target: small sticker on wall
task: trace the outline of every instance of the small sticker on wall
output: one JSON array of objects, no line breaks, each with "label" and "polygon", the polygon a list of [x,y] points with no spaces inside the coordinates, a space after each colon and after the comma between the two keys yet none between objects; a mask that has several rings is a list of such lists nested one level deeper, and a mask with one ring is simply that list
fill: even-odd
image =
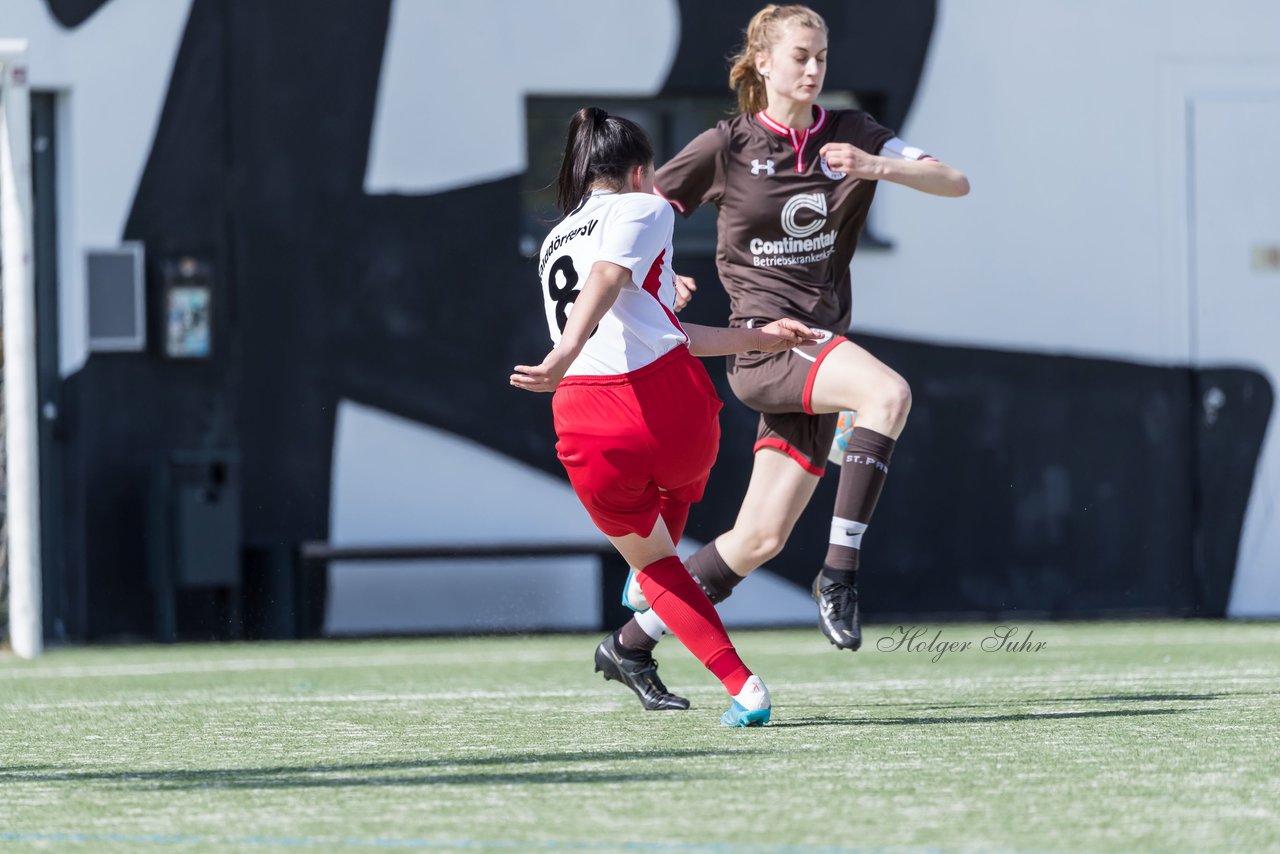
[{"label": "small sticker on wall", "polygon": [[1257,245],[1253,248],[1253,271],[1260,273],[1273,273],[1280,274],[1280,242],[1275,244]]}]

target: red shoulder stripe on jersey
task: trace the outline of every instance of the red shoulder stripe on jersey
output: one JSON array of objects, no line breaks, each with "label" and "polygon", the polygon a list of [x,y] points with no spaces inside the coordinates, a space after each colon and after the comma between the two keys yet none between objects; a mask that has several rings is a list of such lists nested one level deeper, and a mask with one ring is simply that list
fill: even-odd
[{"label": "red shoulder stripe on jersey", "polygon": [[808,473],[820,477],[825,473],[825,466],[817,466],[809,460],[795,448],[784,440],[776,438],[765,438],[757,441],[753,448],[753,453],[766,448],[782,452],[790,457]]},{"label": "red shoulder stripe on jersey", "polygon": [[667,197],[655,184],[654,189],[654,193],[672,205],[679,213],[683,214],[687,211],[685,207],[680,201]]},{"label": "red shoulder stripe on jersey", "polygon": [[659,291],[661,284],[661,273],[666,251],[664,248],[658,255],[644,280],[643,289],[653,297],[663,309],[677,330],[681,332],[687,343],[688,337],[670,307],[663,303],[659,295]]}]

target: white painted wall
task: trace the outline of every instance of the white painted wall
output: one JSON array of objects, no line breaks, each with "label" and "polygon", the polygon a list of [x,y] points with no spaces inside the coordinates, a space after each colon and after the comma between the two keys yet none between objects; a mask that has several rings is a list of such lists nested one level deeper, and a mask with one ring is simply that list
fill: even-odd
[{"label": "white painted wall", "polygon": [[365,186],[370,194],[412,194],[433,193],[521,174],[525,170],[526,152],[524,98],[527,93],[550,94],[641,96],[655,94],[664,83],[679,43],[679,12],[675,0],[650,1],[640,6],[626,0],[562,0],[534,3],[509,0],[394,0],[381,77]]},{"label": "white painted wall", "polygon": [[87,330],[84,250],[118,246],[150,151],[192,0],[112,0],[75,30],[64,30],[50,14],[44,0],[0,0],[0,37],[19,37],[27,39],[31,89],[60,92],[58,123],[60,372],[65,376],[77,371],[87,357]]},{"label": "white painted wall", "polygon": [[879,229],[898,244],[890,253],[861,252],[854,263],[854,324],[862,330],[940,342],[1184,364],[1190,360],[1188,297],[1182,265],[1186,258],[1163,227],[1166,207],[1185,189],[1185,171],[1173,187],[1164,167],[1184,141],[1167,130],[1164,78],[1170,69],[1207,62],[1238,67],[1280,62],[1280,4],[1266,0],[1013,0],[942,0],[929,61],[903,137],[967,172],[973,192],[962,200],[936,199],[898,187],[881,186],[876,203]]},{"label": "white painted wall", "polygon": [[[1233,86],[1195,94],[1188,106],[1192,171],[1188,182],[1191,212],[1191,285],[1196,318],[1192,343],[1199,362],[1237,364],[1255,368],[1267,376],[1274,391],[1280,383],[1280,260],[1259,263],[1273,253],[1280,254],[1280,170],[1257,168],[1250,157],[1237,154],[1242,151],[1280,151],[1280,69],[1271,80],[1254,72]],[[1280,615],[1280,439],[1274,414],[1259,462],[1242,531],[1238,563],[1229,605],[1231,615],[1256,617]],[[1228,417],[1243,401],[1233,400],[1219,389],[1212,408]],[[1249,91],[1260,82],[1271,84],[1259,92]]]}]

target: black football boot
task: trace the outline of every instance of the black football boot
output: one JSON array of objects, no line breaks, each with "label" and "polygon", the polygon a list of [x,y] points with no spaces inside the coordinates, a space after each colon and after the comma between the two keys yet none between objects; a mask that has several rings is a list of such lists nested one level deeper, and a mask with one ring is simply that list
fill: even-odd
[{"label": "black football boot", "polygon": [[691,705],[687,699],[670,693],[657,674],[657,664],[650,651],[625,649],[617,641],[616,633],[610,633],[601,641],[595,652],[595,671],[603,673],[604,679],[619,681],[635,692],[646,710],[686,710]]},{"label": "black football boot", "polygon": [[819,607],[819,626],[824,635],[839,649],[858,650],[862,643],[857,586],[855,582],[845,582],[833,580],[819,572],[813,583],[812,596]]}]

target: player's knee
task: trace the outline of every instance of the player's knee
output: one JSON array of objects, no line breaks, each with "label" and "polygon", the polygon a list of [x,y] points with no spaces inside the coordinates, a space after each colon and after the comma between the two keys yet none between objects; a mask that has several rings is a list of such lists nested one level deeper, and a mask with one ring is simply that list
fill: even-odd
[{"label": "player's knee", "polygon": [[912,393],[909,384],[902,377],[896,377],[888,385],[886,392],[886,406],[893,421],[900,424],[906,421],[911,409],[912,401]]},{"label": "player's knee", "polygon": [[738,532],[742,535],[740,542],[742,549],[753,565],[757,566],[770,560],[780,554],[787,538],[779,531],[767,528],[753,528]]},{"label": "player's knee", "polygon": [[873,398],[867,408],[868,412],[878,411],[885,420],[894,425],[901,426],[907,420],[912,404],[912,391],[907,381],[896,374],[876,384],[875,388],[870,392]]}]

